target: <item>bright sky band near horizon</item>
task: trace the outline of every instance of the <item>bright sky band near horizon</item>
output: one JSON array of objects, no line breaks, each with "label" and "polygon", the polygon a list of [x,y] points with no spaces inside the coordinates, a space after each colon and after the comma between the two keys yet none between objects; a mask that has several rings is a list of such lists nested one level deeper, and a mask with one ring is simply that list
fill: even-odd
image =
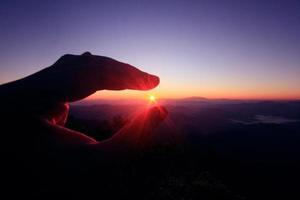
[{"label": "bright sky band near horizon", "polygon": [[161,80],[159,87],[151,91],[143,92],[132,91],[112,92],[106,91],[98,92],[89,98],[143,98],[153,94],[160,98],[181,98],[193,96],[212,98],[257,99],[300,99],[300,1],[276,0],[219,0],[200,0],[196,1],[186,0],[137,0],[133,1],[119,0],[99,1],[81,0],[11,1],[1,1],[0,8],[0,84],[26,76],[52,64],[62,55],[67,53],[78,54],[89,51],[93,54],[107,56],[136,66],[140,69],[159,76]]}]

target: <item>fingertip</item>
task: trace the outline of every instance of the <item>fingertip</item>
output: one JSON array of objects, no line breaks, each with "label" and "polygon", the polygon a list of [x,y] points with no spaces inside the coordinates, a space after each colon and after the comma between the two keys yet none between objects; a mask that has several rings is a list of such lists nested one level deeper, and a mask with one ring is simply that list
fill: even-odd
[{"label": "fingertip", "polygon": [[150,79],[152,80],[150,81],[152,84],[152,86],[153,88],[159,85],[160,81],[160,78],[159,77],[154,75],[149,75],[152,77]]},{"label": "fingertip", "polygon": [[145,90],[149,90],[154,88],[158,86],[160,82],[160,80],[158,76],[153,75],[146,73],[146,77],[144,77],[144,81],[143,81],[144,83],[140,89]]},{"label": "fingertip", "polygon": [[151,120],[153,120],[157,122],[161,122],[162,121],[167,117],[168,113],[167,109],[165,107],[161,106],[154,106],[156,107],[152,107],[149,111]]}]

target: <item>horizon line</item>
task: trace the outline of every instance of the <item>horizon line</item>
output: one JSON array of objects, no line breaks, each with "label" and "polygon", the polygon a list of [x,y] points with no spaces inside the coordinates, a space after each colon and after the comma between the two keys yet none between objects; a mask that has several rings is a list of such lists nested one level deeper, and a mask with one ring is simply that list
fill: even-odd
[{"label": "horizon line", "polygon": [[[159,98],[158,101],[163,100],[206,100],[222,100],[241,101],[300,101],[300,98],[233,98],[227,97],[229,98],[224,97],[216,98],[212,98],[200,96],[192,96],[188,97],[179,97],[163,98]],[[88,97],[79,101],[94,101],[98,100],[109,101],[125,101],[129,100],[138,101],[144,101],[147,99],[145,98],[138,98],[130,97],[112,98],[106,97],[102,98],[100,97],[94,98],[90,98]]]}]

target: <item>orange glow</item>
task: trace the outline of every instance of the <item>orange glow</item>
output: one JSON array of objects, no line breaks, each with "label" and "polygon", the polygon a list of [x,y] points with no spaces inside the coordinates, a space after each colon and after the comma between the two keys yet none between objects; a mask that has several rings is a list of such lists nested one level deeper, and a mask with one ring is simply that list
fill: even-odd
[{"label": "orange glow", "polygon": [[[226,85],[227,84],[203,85],[198,86],[196,85],[192,86],[184,85],[176,85],[172,87],[169,85],[167,86],[162,84],[162,85],[152,90],[150,94],[154,94],[155,101],[157,102],[158,95],[160,99],[177,99],[197,96],[212,99],[226,98],[227,99],[245,99],[268,100],[287,100],[300,99],[300,93],[297,89],[297,84],[292,88],[285,86],[280,85],[276,85],[276,90],[271,86],[267,85],[263,87],[262,86],[258,87],[257,85],[249,85],[246,87],[242,87],[238,84],[234,85],[230,84]],[[88,99],[114,99],[118,100],[127,99],[134,99],[143,100],[147,99],[148,102],[151,102],[149,91],[137,91],[133,90],[113,91],[103,90],[105,91],[100,91],[89,97]]]}]

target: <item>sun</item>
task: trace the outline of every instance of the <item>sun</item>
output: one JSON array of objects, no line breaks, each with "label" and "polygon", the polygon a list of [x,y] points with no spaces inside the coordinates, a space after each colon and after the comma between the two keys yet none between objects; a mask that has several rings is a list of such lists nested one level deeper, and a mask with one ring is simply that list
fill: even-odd
[{"label": "sun", "polygon": [[156,101],[156,97],[154,95],[150,95],[149,97],[149,101],[152,103],[155,103]]}]

